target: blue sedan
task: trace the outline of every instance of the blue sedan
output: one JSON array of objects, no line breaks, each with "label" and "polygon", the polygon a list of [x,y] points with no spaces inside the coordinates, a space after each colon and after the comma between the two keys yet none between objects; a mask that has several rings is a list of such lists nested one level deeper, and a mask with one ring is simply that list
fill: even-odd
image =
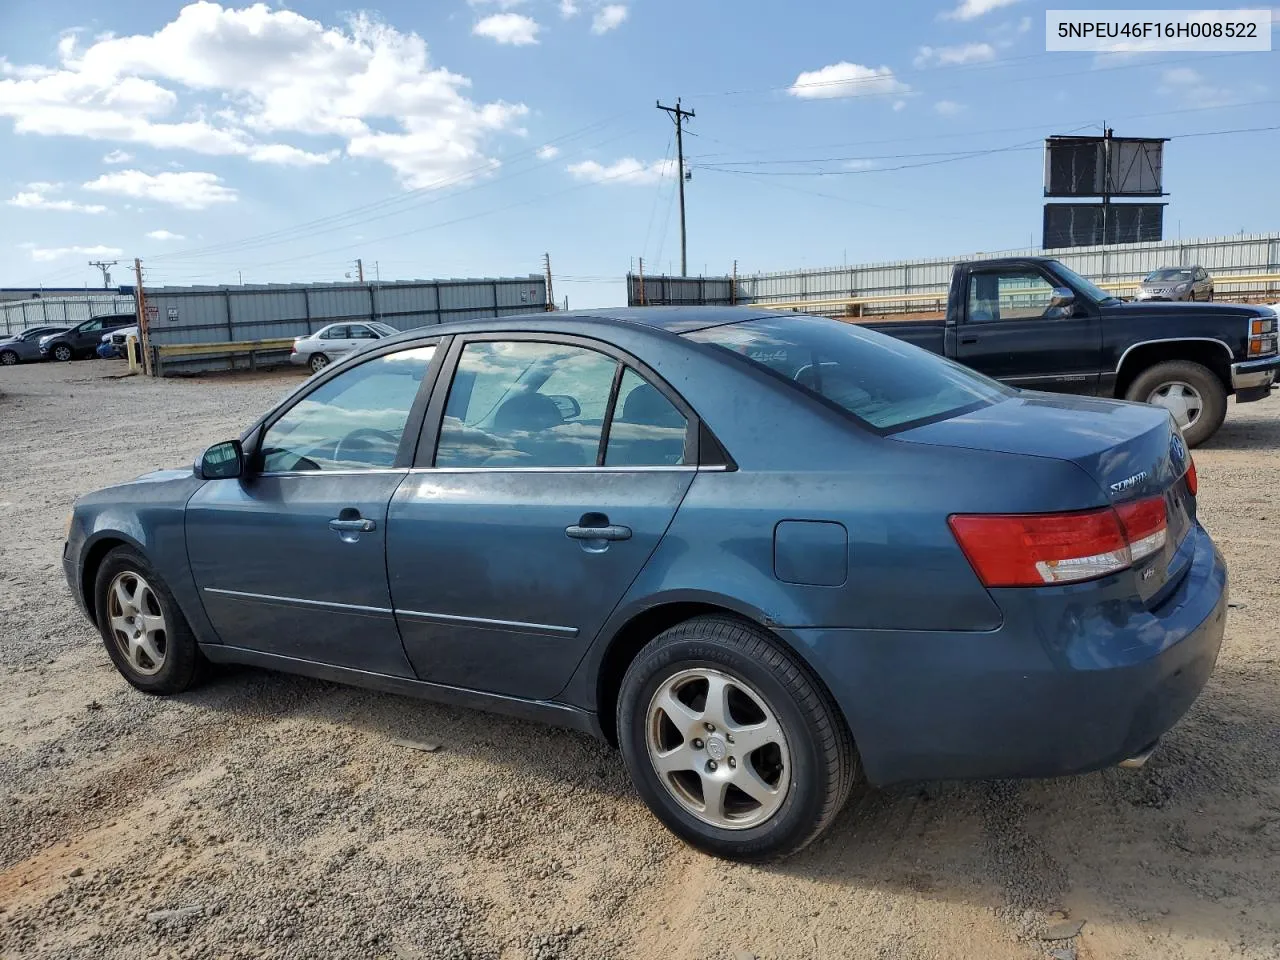
[{"label": "blue sedan", "polygon": [[1140,763],[1198,695],[1215,665],[1227,612],[1227,569],[1196,515],[1196,469],[1168,412],[1154,406],[1016,391],[910,345],[833,320],[740,309],[643,309],[530,315],[434,327],[383,340],[314,376],[238,438],[210,446],[189,469],[158,472],[81,498],[70,520],[63,558],[68,582],[123,677],[144,692],[178,694],[198,681],[209,663],[242,663],[535,718],[590,732],[617,745],[639,793],[666,826],[693,845],[721,856],[758,859],[790,854],[820,835],[854,790],[913,779],[1051,776]]}]

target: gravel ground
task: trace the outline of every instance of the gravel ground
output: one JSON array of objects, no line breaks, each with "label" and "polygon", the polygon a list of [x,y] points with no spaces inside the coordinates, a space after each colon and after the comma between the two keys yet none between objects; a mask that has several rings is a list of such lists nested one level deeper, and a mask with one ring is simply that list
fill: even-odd
[{"label": "gravel ground", "polygon": [[993,958],[1163,959],[1280,957],[1280,675],[1275,643],[1280,597],[1274,563],[1280,399],[1235,408],[1212,446],[1198,452],[1202,514],[1232,566],[1234,607],[1216,674],[1201,699],[1141,772],[1113,770],[1057,781],[926,784],[871,794],[847,809],[824,839],[783,865],[734,866],[690,852],[664,831],[635,798],[614,752],[582,736],[497,717],[252,670],[229,671],[192,694],[164,701],[135,692],[120,679],[67,593],[58,561],[64,516],[77,494],[158,467],[186,463],[203,444],[231,436],[300,377],[295,373],[156,382],[119,376],[120,364],[97,362],[6,368],[0,378],[0,667],[0,958],[522,958]]}]

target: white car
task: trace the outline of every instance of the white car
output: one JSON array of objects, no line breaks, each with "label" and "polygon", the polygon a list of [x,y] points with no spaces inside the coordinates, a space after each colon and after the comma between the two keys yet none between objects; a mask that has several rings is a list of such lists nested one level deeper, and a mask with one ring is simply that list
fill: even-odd
[{"label": "white car", "polygon": [[290,358],[291,364],[308,366],[314,374],[334,361],[366,345],[371,341],[395,335],[401,332],[383,322],[340,323],[330,324],[309,335],[296,338]]},{"label": "white car", "polygon": [[109,331],[102,336],[101,343],[111,345],[112,355],[116,357],[125,357],[127,352],[127,340],[128,336],[140,337],[140,328],[136,325]]}]

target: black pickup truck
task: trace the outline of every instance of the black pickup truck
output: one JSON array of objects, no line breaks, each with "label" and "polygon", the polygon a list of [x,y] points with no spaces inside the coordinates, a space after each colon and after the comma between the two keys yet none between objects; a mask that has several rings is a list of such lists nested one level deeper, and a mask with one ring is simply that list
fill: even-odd
[{"label": "black pickup truck", "polygon": [[1181,424],[1188,444],[1194,447],[1214,434],[1225,419],[1228,395],[1244,403],[1268,397],[1277,375],[1277,315],[1270,307],[1239,304],[1120,301],[1057,261],[1045,258],[1024,257],[967,262],[955,265],[945,319],[863,322],[866,326],[938,353],[1019,388],[1094,395],[1149,402],[1167,407]]}]

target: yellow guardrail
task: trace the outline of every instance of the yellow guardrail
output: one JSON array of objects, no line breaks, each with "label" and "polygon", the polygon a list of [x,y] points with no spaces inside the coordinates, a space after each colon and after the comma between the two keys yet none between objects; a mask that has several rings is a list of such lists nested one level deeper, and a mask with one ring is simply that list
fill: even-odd
[{"label": "yellow guardrail", "polygon": [[154,351],[162,359],[182,356],[242,353],[261,350],[290,349],[295,341],[293,337],[239,341],[209,342],[181,344],[158,344],[153,346]]},{"label": "yellow guardrail", "polygon": [[[757,301],[750,304],[757,307],[782,310],[861,306],[866,305],[929,302],[941,303],[948,298],[948,291],[930,293],[896,294],[842,298],[781,301]],[[1215,285],[1266,284],[1280,284],[1280,273],[1272,274],[1254,274],[1211,277]],[[1102,289],[1119,291],[1138,288],[1140,281],[1097,283]]]}]

